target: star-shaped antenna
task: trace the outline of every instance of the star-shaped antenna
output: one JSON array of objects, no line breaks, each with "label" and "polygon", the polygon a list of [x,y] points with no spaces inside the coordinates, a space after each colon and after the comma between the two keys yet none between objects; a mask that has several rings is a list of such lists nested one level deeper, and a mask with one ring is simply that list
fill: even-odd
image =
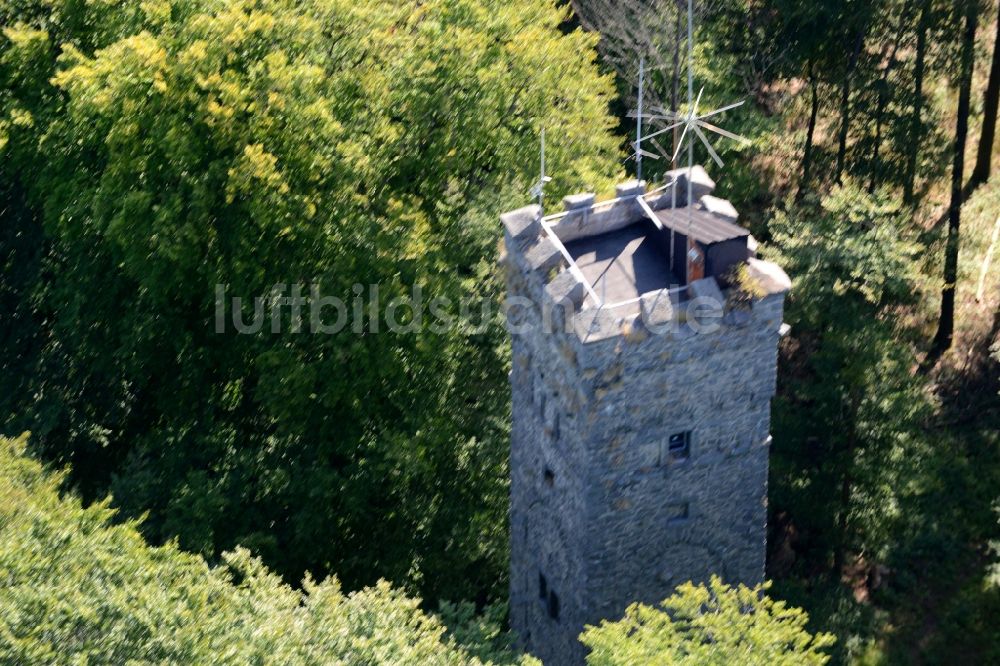
[{"label": "star-shaped antenna", "polygon": [[[632,144],[634,151],[634,157],[641,170],[641,160],[643,156],[658,159],[659,155],[654,155],[642,149],[642,141],[649,141],[662,150],[654,138],[679,128],[683,128],[671,159],[674,163],[679,156],[686,138],[693,142],[693,136],[697,136],[709,153],[712,159],[722,168],[724,163],[709,141],[703,129],[739,142],[750,143],[747,139],[708,122],[707,119],[743,105],[743,101],[736,102],[699,115],[698,109],[705,89],[701,89],[696,99],[693,99],[694,82],[693,77],[693,0],[688,0],[688,111],[684,113],[653,106],[648,113],[643,110],[643,94],[644,62],[640,59],[638,108],[627,115],[637,119],[637,138]],[[670,124],[654,132],[642,135],[643,119],[660,124],[666,122]]]},{"label": "star-shaped antenna", "polygon": [[[675,151],[672,156],[671,160],[676,161],[684,145],[684,140],[692,135],[697,136],[706,148],[714,161],[721,167],[724,163],[709,141],[703,130],[707,130],[733,140],[745,143],[750,143],[746,138],[733,133],[706,121],[707,119],[743,105],[743,100],[702,114],[697,113],[704,90],[703,88],[687,113],[680,113],[658,109],[654,110],[654,113],[642,114],[643,118],[655,121],[674,121],[665,127],[649,134],[642,136],[642,140],[650,141],[659,147],[654,138],[678,128],[683,128]],[[641,153],[650,156],[645,150]],[[637,116],[640,114],[628,114]],[[653,156],[654,159],[660,156]]]},{"label": "star-shaped antenna", "polygon": [[687,113],[683,115],[675,115],[676,122],[669,127],[669,131],[679,126],[683,128],[672,160],[676,161],[683,147],[685,138],[693,142],[692,135],[696,135],[718,166],[723,167],[724,163],[709,141],[703,129],[740,142],[749,143],[747,139],[706,121],[706,119],[713,117],[731,109],[741,106],[744,102],[740,101],[700,115],[698,111],[704,90],[702,87],[696,100]]},{"label": "star-shaped antenna", "polygon": [[553,179],[545,174],[545,129],[541,128],[540,172],[539,179],[529,191],[530,196],[537,198],[539,207],[543,207],[544,195],[544,186]]}]

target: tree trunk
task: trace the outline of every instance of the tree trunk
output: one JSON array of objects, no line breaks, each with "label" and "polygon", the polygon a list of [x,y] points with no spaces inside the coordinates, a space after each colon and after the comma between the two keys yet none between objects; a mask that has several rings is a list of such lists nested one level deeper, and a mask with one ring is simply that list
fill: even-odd
[{"label": "tree trunk", "polygon": [[841,91],[841,121],[836,170],[836,181],[839,185],[842,181],[842,175],[846,158],[846,152],[850,121],[850,97],[852,77],[864,44],[866,28],[862,27],[858,32],[845,75]]},{"label": "tree trunk", "polygon": [[869,195],[874,193],[881,175],[881,170],[879,162],[880,158],[880,148],[882,140],[882,119],[886,102],[885,87],[888,83],[884,80],[880,88],[876,113],[876,132],[875,136],[870,169],[868,189]]},{"label": "tree trunk", "polygon": [[972,189],[985,182],[990,178],[991,165],[1000,97],[1000,19],[998,19],[996,40],[994,44],[992,62],[987,89],[985,95],[983,124],[976,162],[971,178],[970,184]]},{"label": "tree trunk", "polygon": [[965,12],[965,26],[961,62],[960,87],[953,160],[948,233],[945,252],[944,285],[942,291],[942,301],[938,329],[933,342],[930,357],[936,359],[951,346],[953,337],[955,300],[959,250],[961,208],[963,201],[963,179],[964,157],[967,138],[977,21],[977,0],[956,0],[956,14]]},{"label": "tree trunk", "polygon": [[914,201],[916,175],[920,144],[922,137],[923,86],[925,71],[927,32],[929,28],[931,5],[931,0],[925,0],[922,9],[918,27],[915,70],[914,75],[914,100],[909,141],[910,145],[910,152],[908,158],[904,191],[904,200],[908,205],[912,205]]},{"label": "tree trunk", "polygon": [[856,392],[852,391],[848,394],[842,415],[842,423],[847,429],[844,451],[842,476],[840,480],[840,509],[837,521],[837,534],[833,566],[835,579],[839,580],[842,574],[848,547],[851,542],[849,538],[851,500],[855,483],[854,472],[856,463],[855,459],[859,444],[859,433],[857,429],[858,415],[861,400]]},{"label": "tree trunk", "polygon": [[880,152],[882,140],[882,129],[885,110],[889,100],[889,77],[897,63],[897,53],[909,15],[911,4],[908,0],[903,7],[896,30],[896,35],[890,50],[883,52],[883,60],[887,61],[879,82],[878,98],[875,119],[876,130],[870,166],[870,177],[868,189],[869,194],[874,193],[881,176],[880,157]]},{"label": "tree trunk", "polygon": [[846,462],[843,475],[841,479],[840,498],[840,513],[837,523],[838,532],[833,566],[835,578],[839,580],[843,570],[848,542],[847,533],[850,526],[849,516],[854,479],[853,474],[854,458],[857,447],[857,434],[854,428],[856,409],[852,400],[852,417],[848,423],[849,430],[845,454]]},{"label": "tree trunk", "polygon": [[809,83],[811,91],[811,107],[803,158],[802,173],[802,177],[798,193],[800,199],[809,186],[814,136],[818,113],[819,106],[817,86],[818,86],[814,72],[811,60],[808,67],[809,77]]}]

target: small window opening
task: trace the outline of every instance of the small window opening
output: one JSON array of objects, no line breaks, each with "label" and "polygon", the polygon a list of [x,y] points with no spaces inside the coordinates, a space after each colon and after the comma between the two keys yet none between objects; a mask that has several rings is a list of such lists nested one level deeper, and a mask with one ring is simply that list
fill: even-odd
[{"label": "small window opening", "polygon": [[690,456],[690,451],[691,431],[684,431],[686,432],[676,433],[670,436],[668,442],[669,458],[675,461],[688,459]]},{"label": "small window opening", "polygon": [[539,590],[539,598],[544,600],[547,599],[548,594],[548,590],[547,581],[544,575],[540,573],[538,578]]},{"label": "small window opening", "polygon": [[559,620],[560,604],[558,596],[555,592],[551,591],[549,592],[547,608],[549,617],[554,620]]},{"label": "small window opening", "polygon": [[554,487],[554,479],[555,477],[553,471],[547,468],[544,471],[543,476],[545,484],[549,487]]},{"label": "small window opening", "polygon": [[668,524],[677,524],[686,522],[688,520],[690,511],[688,502],[682,502],[684,503],[679,503],[671,507],[671,511],[668,520]]}]

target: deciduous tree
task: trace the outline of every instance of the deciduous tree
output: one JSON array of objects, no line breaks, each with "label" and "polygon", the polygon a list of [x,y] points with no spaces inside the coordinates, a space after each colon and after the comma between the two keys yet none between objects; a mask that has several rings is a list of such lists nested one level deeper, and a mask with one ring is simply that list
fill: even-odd
[{"label": "deciduous tree", "polygon": [[636,604],[630,606],[621,620],[603,622],[598,626],[587,626],[580,640],[591,649],[586,662],[592,666],[647,664],[676,664],[681,665],[741,663],[750,666],[825,664],[830,657],[823,651],[835,642],[832,635],[821,633],[813,635],[807,630],[808,616],[801,610],[766,597],[767,585],[750,588],[744,586],[730,587],[714,576],[708,585],[697,586],[686,582],[659,607]]},{"label": "deciduous tree", "polygon": [[[150,514],[143,528],[156,541],[177,537],[183,547],[211,556],[242,543],[294,581],[308,568],[319,576],[335,570],[349,588],[388,578],[431,597],[500,596],[506,569],[507,358],[496,257],[497,211],[528,198],[528,184],[537,172],[539,131],[547,128],[551,197],[577,187],[606,192],[621,171],[607,107],[614,88],[596,69],[593,35],[559,30],[567,12],[532,0],[434,0],[413,6],[379,0],[187,2],[162,0],[144,3],[6,2],[1,5],[0,78],[8,83],[0,97],[4,186],[25,194],[14,211],[30,234],[45,236],[31,287],[19,291],[41,347],[27,361],[22,398],[2,396],[13,427],[32,429],[45,456],[74,467],[73,481],[91,498],[113,489],[127,515]],[[386,303],[421,288],[423,303],[446,298],[454,325],[438,330],[429,315],[403,333],[387,331]],[[346,301],[351,324],[332,334],[308,333],[310,286]],[[259,298],[267,320],[256,335],[234,331],[232,302],[227,302],[223,334],[215,332],[216,286],[243,300],[245,322]],[[303,332],[297,332],[287,299],[298,282],[305,298]],[[463,299],[472,313],[491,308],[483,327],[460,317]]]}]

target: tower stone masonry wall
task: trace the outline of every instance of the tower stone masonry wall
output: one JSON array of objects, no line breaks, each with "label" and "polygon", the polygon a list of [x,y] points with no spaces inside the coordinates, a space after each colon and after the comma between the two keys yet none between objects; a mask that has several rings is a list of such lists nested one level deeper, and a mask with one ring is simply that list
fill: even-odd
[{"label": "tower stone masonry wall", "polygon": [[[721,304],[714,316],[688,321],[666,292],[644,296],[640,314],[622,318],[584,303],[584,290],[541,227],[540,208],[532,206],[504,215],[508,316],[512,347],[511,536],[511,622],[522,647],[549,664],[582,664],[586,651],[577,639],[585,625],[620,617],[630,602],[659,603],[684,581],[703,582],[714,572],[730,583],[759,584],[764,576],[770,401],[775,392],[777,352],[787,278],[777,266],[751,259],[747,268],[765,290],[762,298]],[[668,447],[672,434],[688,440],[687,456],[675,460]]]}]

